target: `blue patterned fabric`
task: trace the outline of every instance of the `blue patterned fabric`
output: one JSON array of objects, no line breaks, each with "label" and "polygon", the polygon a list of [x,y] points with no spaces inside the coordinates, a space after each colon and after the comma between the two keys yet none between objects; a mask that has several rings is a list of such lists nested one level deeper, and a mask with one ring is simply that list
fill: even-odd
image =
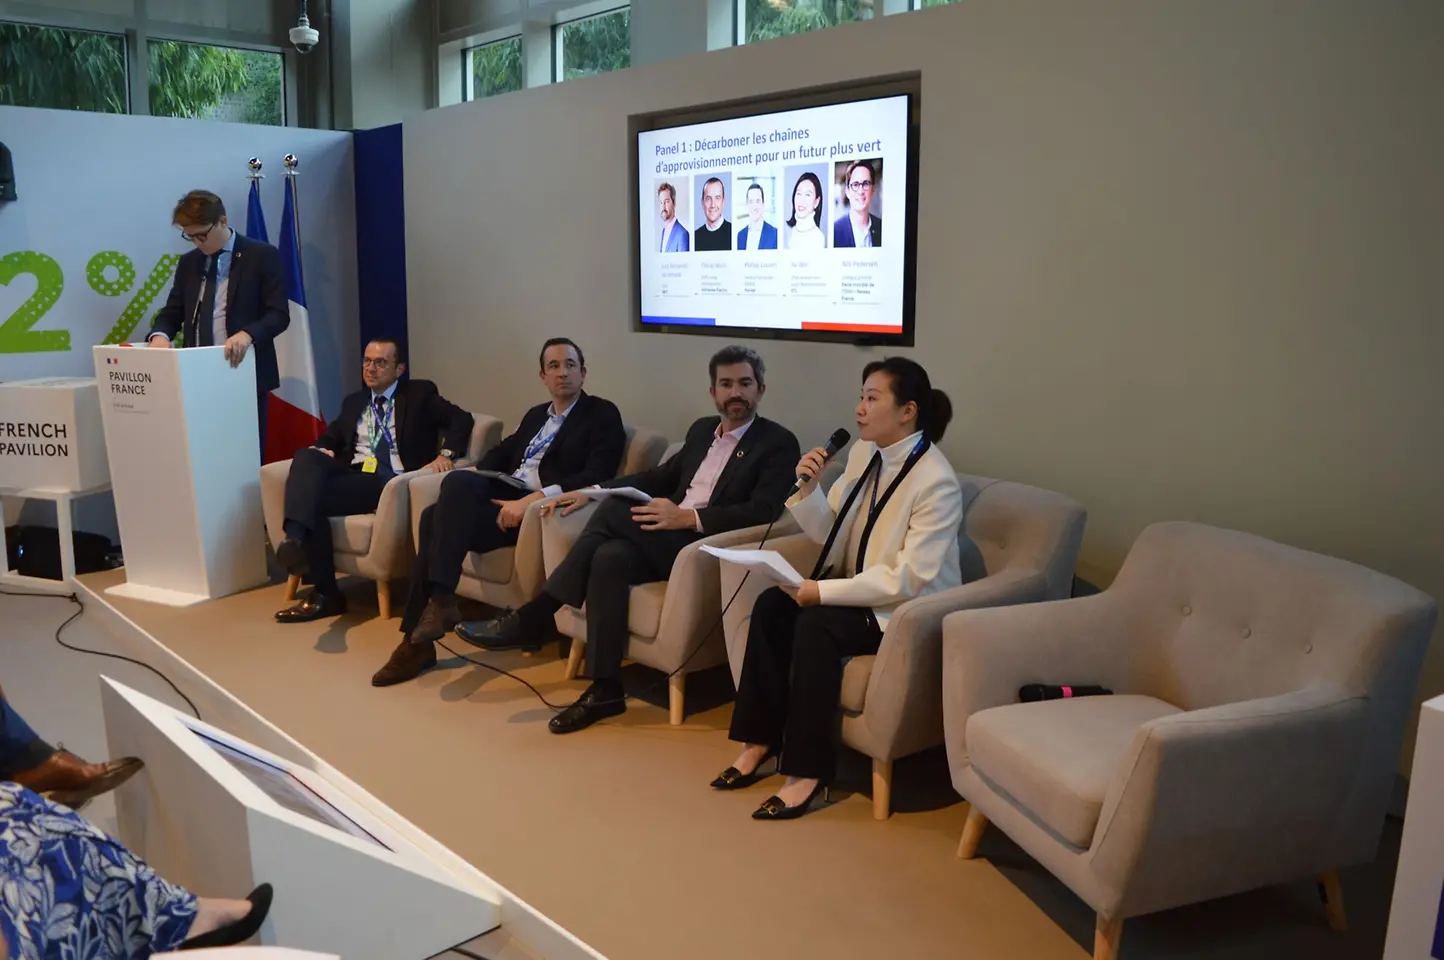
[{"label": "blue patterned fabric", "polygon": [[0,783],[0,929],[4,935],[8,960],[144,960],[153,954],[173,950],[186,938],[197,909],[196,896],[162,879],[147,865],[74,811],[50,802],[15,783]]}]

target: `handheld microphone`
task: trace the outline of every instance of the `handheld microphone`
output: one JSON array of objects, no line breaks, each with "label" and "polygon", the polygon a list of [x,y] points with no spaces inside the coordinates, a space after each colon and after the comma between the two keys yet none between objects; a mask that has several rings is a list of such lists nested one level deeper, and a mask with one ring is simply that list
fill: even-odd
[{"label": "handheld microphone", "polygon": [[[825,459],[829,459],[851,440],[850,432],[840,427],[831,434],[824,447]],[[813,479],[810,475],[802,474],[785,499],[789,499],[798,493],[802,486]]]}]

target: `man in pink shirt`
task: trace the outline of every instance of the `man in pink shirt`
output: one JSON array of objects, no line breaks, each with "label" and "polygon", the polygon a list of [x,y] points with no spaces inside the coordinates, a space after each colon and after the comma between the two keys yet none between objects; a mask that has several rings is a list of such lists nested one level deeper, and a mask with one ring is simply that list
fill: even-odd
[{"label": "man in pink shirt", "polygon": [[[654,497],[645,505],[615,497],[601,503],[565,559],[548,578],[539,597],[498,619],[460,624],[456,635],[485,650],[538,649],[553,630],[553,614],[563,606],[587,606],[587,665],[592,684],[574,704],[549,721],[552,733],[570,733],[626,710],[619,674],[628,639],[628,605],[631,585],[668,579],[675,558],[684,546],[703,536],[772,522],[795,481],[795,466],[801,455],[797,438],[786,428],[755,413],[766,388],[762,358],[749,348],[729,345],[709,360],[710,393],[719,415],[700,418],[689,428],[683,449],[657,468],[602,484],[608,487],[632,486]],[[589,501],[584,491],[562,494],[554,504],[567,514]]]}]

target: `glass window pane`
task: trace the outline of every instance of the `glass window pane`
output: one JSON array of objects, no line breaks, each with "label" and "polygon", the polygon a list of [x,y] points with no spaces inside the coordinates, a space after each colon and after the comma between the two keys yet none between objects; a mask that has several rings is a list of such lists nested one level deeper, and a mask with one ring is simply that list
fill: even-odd
[{"label": "glass window pane", "polygon": [[630,12],[627,7],[613,12],[563,24],[557,27],[558,38],[559,79],[568,80],[630,67]]},{"label": "glass window pane", "polygon": [[913,0],[913,9],[924,9],[952,4],[953,3],[961,2],[961,0]]},{"label": "glass window pane", "polygon": [[872,19],[877,0],[741,0],[744,5],[740,26],[741,42],[753,42],[820,29],[844,23]]},{"label": "glass window pane", "polygon": [[475,47],[469,51],[472,75],[471,100],[523,89],[522,59],[522,41],[519,36]]},{"label": "glass window pane", "polygon": [[125,42],[123,37],[109,34],[0,22],[0,104],[126,114],[128,107]]},{"label": "glass window pane", "polygon": [[284,125],[283,59],[281,54],[167,40],[153,39],[148,43],[150,108],[152,115],[277,125]]}]

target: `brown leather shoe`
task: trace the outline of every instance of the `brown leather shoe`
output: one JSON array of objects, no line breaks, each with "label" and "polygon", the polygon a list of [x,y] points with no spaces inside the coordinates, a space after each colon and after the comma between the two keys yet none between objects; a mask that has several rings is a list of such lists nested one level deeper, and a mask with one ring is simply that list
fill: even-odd
[{"label": "brown leather shoe", "polygon": [[429,600],[416,626],[410,634],[412,641],[428,644],[441,639],[462,620],[456,596],[453,594],[445,597],[434,597]]},{"label": "brown leather shoe", "polygon": [[40,765],[15,775],[14,781],[53,801],[73,808],[117,787],[129,779],[143,767],[143,760],[131,757],[91,764],[62,748]]},{"label": "brown leather shoe", "polygon": [[386,665],[373,676],[372,685],[379,687],[394,685],[413,679],[436,665],[437,659],[434,644],[430,642],[418,643],[404,639],[393,652]]}]

